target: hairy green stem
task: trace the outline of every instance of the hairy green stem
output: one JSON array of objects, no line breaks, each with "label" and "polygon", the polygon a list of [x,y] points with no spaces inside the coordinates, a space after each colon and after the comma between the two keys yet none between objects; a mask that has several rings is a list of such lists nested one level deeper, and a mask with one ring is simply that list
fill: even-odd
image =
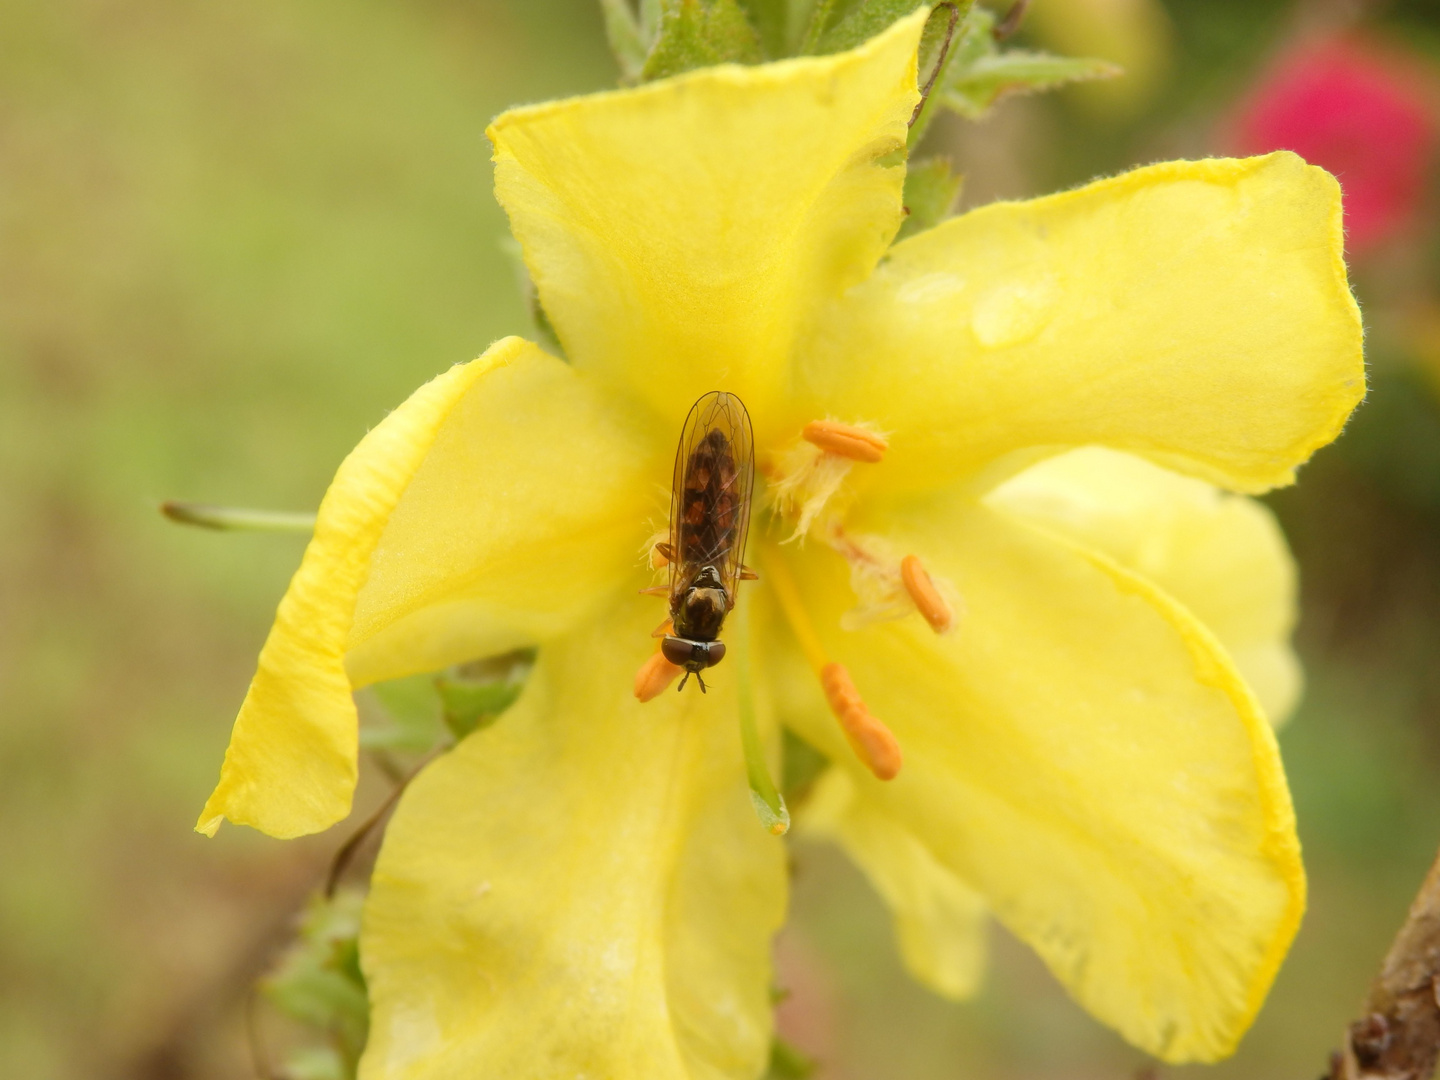
[{"label": "hairy green stem", "polygon": [[247,509],[171,500],[161,504],[159,509],[164,516],[177,523],[223,531],[246,531],[308,533],[313,531],[316,520],[315,513],[304,513]]},{"label": "hairy green stem", "polygon": [[763,744],[758,731],[752,667],[749,618],[737,619],[732,635],[741,737],[753,807],[762,824],[774,835],[783,835],[790,827],[789,812],[771,777],[765,760]]}]

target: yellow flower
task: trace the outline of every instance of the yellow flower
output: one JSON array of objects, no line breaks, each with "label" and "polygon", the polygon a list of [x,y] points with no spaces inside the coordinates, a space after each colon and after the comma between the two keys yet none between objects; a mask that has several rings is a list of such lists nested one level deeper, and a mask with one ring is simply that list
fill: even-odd
[{"label": "yellow flower", "polygon": [[[840,837],[895,909],[903,955],[919,979],[954,997],[974,987],[986,911],[1034,947],[1083,1005],[1138,1045],[1172,1062],[1226,1055],[1255,1014],[1299,921],[1305,887],[1288,794],[1265,708],[1283,714],[1299,686],[1286,641],[1292,605],[1289,558],[1266,511],[1241,496],[1288,483],[1308,454],[1334,437],[1363,392],[1360,322],[1345,281],[1337,184],[1292,155],[1160,164],[1053,197],[981,208],[895,246],[922,12],[849,53],[750,68],[714,67],[644,87],[515,110],[493,124],[497,190],[570,364],[512,337],[430,382],[370,432],[340,467],[263,652],[201,830],[228,818],[285,838],[326,828],[347,814],[357,770],[355,687],[537,643],[539,661],[517,706],[424,771],[395,813],[374,875],[361,944],[375,1012],[363,1077],[756,1077],[770,1034],[768,942],[786,902],[782,845],[753,819],[736,722],[738,662],[715,668],[710,693],[631,695],[664,604],[636,593],[656,580],[640,554],[666,517],[671,461],[685,411],[703,391],[727,389],[748,404],[768,493],[749,546],[762,580],[745,584],[725,635],[748,654],[761,729],[788,724],[835,762],[814,798],[809,828]],[[891,732],[905,761],[896,779],[876,780],[878,773]]]}]

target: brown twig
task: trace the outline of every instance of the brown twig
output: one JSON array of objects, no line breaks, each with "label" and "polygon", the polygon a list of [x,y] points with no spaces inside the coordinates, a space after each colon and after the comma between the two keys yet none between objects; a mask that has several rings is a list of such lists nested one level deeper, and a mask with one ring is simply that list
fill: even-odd
[{"label": "brown twig", "polygon": [[1003,42],[1013,35],[1018,29],[1027,11],[1030,0],[1014,0],[1006,14],[992,30],[993,39],[998,42]]},{"label": "brown twig", "polygon": [[930,75],[921,91],[921,99],[916,106],[907,125],[913,127],[923,112],[935,84],[945,65],[958,23],[959,13],[957,4],[946,0],[932,8],[932,14],[942,8],[948,9],[948,22],[941,48]]},{"label": "brown twig", "polygon": [[328,899],[333,897],[340,880],[360,846],[391,811],[412,780],[446,748],[428,753],[413,770],[397,779],[394,788],[379,806],[336,851],[328,873],[323,895]]},{"label": "brown twig", "polygon": [[1414,900],[1371,988],[1363,1018],[1352,1023],[1347,1030],[1342,1050],[1331,1056],[1330,1080],[1429,1080],[1440,1057],[1440,856],[1436,859]]}]

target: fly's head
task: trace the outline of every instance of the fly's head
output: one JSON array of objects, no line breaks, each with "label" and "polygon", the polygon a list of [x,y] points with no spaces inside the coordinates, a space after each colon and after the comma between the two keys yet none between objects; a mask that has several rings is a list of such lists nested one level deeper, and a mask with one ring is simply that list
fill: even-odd
[{"label": "fly's head", "polygon": [[662,652],[667,660],[690,673],[696,674],[719,663],[724,657],[727,648],[722,641],[700,641],[668,635],[662,640]]}]

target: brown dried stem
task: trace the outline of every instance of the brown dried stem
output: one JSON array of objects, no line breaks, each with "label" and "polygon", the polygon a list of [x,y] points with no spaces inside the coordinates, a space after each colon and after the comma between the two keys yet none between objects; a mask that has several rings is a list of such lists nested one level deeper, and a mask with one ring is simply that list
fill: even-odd
[{"label": "brown dried stem", "polygon": [[1440,1056],[1440,857],[1436,858],[1419,890],[1371,988],[1365,1008],[1366,1015],[1348,1026],[1342,1050],[1332,1056],[1330,1080],[1430,1080]]}]

